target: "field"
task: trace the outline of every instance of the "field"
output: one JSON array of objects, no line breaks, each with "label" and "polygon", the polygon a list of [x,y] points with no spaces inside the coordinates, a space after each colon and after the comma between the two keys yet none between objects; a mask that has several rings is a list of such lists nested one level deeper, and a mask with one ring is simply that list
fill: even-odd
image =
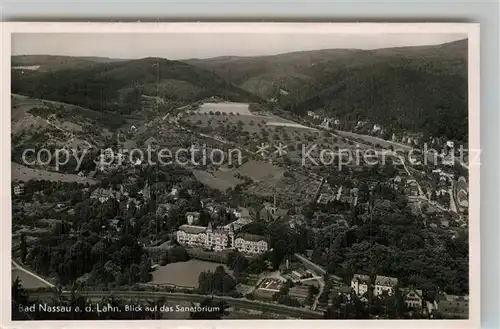
[{"label": "field", "polygon": [[243,182],[238,179],[230,172],[217,171],[213,174],[206,171],[200,170],[193,170],[193,174],[199,182],[212,188],[217,190],[224,191],[230,188],[232,188]]},{"label": "field", "polygon": [[202,113],[219,112],[223,112],[228,114],[231,113],[242,115],[253,115],[249,110],[249,104],[245,103],[235,103],[229,102],[227,103],[205,103],[201,105],[199,111]]},{"label": "field", "polygon": [[94,184],[98,184],[98,181],[89,178],[81,177],[77,175],[71,174],[63,174],[49,171],[41,169],[33,169],[22,165],[17,163],[11,162],[11,177],[12,181],[27,181],[32,179],[35,180],[46,180],[53,181],[72,182],[76,182],[84,184],[88,183],[92,185]]},{"label": "field", "polygon": [[163,266],[158,267],[153,273],[153,278],[150,284],[172,284],[178,286],[197,288],[199,275],[204,271],[209,271],[213,272],[219,266],[224,266],[227,272],[226,266],[216,263],[192,259],[186,262],[181,262],[173,263]]}]

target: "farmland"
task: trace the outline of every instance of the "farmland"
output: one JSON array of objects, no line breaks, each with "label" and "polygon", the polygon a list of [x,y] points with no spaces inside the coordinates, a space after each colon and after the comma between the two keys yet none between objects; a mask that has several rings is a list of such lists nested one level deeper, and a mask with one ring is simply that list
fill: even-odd
[{"label": "farmland", "polygon": [[149,283],[156,284],[167,284],[186,287],[190,287],[194,288],[198,287],[198,279],[201,272],[208,271],[214,272],[217,267],[222,265],[221,264],[193,259],[186,262],[171,263],[165,266],[161,266],[153,272],[153,280]]}]

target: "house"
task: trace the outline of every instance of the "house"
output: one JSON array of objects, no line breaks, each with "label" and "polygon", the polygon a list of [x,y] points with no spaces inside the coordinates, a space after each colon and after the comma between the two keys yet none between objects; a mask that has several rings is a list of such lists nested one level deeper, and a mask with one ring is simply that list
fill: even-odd
[{"label": "house", "polygon": [[109,159],[113,157],[114,153],[114,151],[110,148],[108,148],[104,150],[103,154],[106,159]]},{"label": "house", "polygon": [[374,294],[377,296],[382,294],[386,292],[390,295],[394,294],[394,289],[395,287],[398,283],[398,279],[396,278],[381,276],[377,275],[375,281],[375,287]]},{"label": "house", "polygon": [[223,227],[224,230],[228,231],[232,229],[235,232],[239,231],[242,227],[253,222],[252,221],[249,217],[242,217],[228,224]]},{"label": "house", "polygon": [[422,307],[423,299],[422,290],[410,288],[405,288],[401,290],[405,303],[406,307],[410,309],[421,309]]},{"label": "house", "polygon": [[380,125],[374,124],[372,129],[372,133],[374,133],[378,132],[382,129]]},{"label": "house", "polygon": [[358,274],[354,274],[354,275],[351,281],[351,287],[355,293],[359,296],[361,296],[365,294],[369,289],[371,284],[371,280],[369,276],[367,275]]},{"label": "house", "polygon": [[257,235],[248,234],[239,234],[234,241],[234,245],[233,247],[244,253],[263,253],[268,250],[268,243],[265,237]]},{"label": "house", "polygon": [[127,202],[126,207],[127,210],[132,206],[136,208],[136,209],[140,209],[141,207],[141,201],[138,200],[134,198],[129,198]]},{"label": "house", "polygon": [[85,175],[83,171],[80,171],[77,175],[80,177],[85,177]]},{"label": "house", "polygon": [[408,196],[413,197],[418,197],[419,195],[419,191],[418,184],[415,179],[408,179],[406,182],[406,192]]},{"label": "house", "polygon": [[288,210],[284,209],[281,209],[268,203],[265,203],[264,207],[260,210],[259,214],[259,218],[262,220],[267,222],[272,221],[281,220],[286,221],[288,217]]},{"label": "house", "polygon": [[443,293],[436,296],[437,309],[439,313],[445,317],[462,318],[467,319],[469,316],[469,295],[464,296],[448,295]]},{"label": "house", "polygon": [[198,222],[200,215],[200,213],[198,212],[186,212],[186,214],[185,214],[188,225],[193,225],[193,224]]},{"label": "house", "polygon": [[238,207],[238,208],[233,210],[233,215],[234,213],[235,217],[239,219],[243,218],[248,219],[250,218],[250,213],[248,209],[243,207]]},{"label": "house", "polygon": [[20,183],[20,184],[15,185],[13,191],[16,196],[18,196],[24,193],[24,184]]},{"label": "house", "polygon": [[179,194],[179,189],[175,187],[172,187],[171,192],[168,194],[173,197],[175,198],[173,199],[177,199]]},{"label": "house", "polygon": [[333,196],[328,193],[321,193],[318,198],[317,201],[318,204],[328,204],[330,202],[335,200],[335,196]]},{"label": "house", "polygon": [[103,203],[114,197],[114,193],[112,189],[108,189],[98,188],[97,189],[93,191],[90,197],[90,198],[94,199],[98,199],[101,203]]},{"label": "house", "polygon": [[449,139],[446,143],[446,146],[449,148],[454,148],[454,142],[450,140]]}]

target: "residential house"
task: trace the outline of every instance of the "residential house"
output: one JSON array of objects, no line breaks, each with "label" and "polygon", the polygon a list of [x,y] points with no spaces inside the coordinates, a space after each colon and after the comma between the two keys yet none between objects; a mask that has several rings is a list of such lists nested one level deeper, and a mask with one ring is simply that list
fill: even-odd
[{"label": "residential house", "polygon": [[382,294],[386,291],[388,295],[393,295],[395,286],[398,284],[398,279],[396,278],[381,276],[377,275],[375,281],[375,287],[374,294],[377,296]]},{"label": "residential house", "polygon": [[238,207],[238,208],[233,210],[233,213],[237,219],[242,219],[240,218],[249,219],[250,217],[250,213],[248,209],[243,207]]},{"label": "residential house", "polygon": [[409,197],[418,197],[419,195],[419,191],[418,184],[415,179],[408,179],[406,182],[406,192]]},{"label": "residential house", "polygon": [[228,224],[223,227],[224,230],[229,231],[232,229],[234,232],[238,232],[242,227],[253,222],[252,221],[249,217],[242,217]]},{"label": "residential house", "polygon": [[22,183],[15,185],[13,189],[14,194],[17,196],[22,195],[24,192],[24,184]]},{"label": "residential house", "polygon": [[198,212],[186,212],[186,214],[185,214],[188,225],[193,225],[193,224],[198,222],[199,221],[200,213]]},{"label": "residential house", "polygon": [[361,296],[365,294],[369,289],[371,284],[371,280],[369,276],[367,275],[358,274],[354,274],[354,275],[351,281],[351,287],[355,293],[359,296]]},{"label": "residential house", "polygon": [[115,192],[111,189],[98,188],[92,192],[90,198],[94,199],[98,199],[102,204],[110,199],[115,197],[114,193]]},{"label": "residential house", "polygon": [[260,210],[259,214],[259,218],[262,220],[267,222],[279,220],[286,221],[288,217],[288,210],[284,209],[278,208],[275,206],[273,206],[269,203],[265,203],[263,208]]},{"label": "residential house", "polygon": [[268,249],[268,243],[265,237],[257,235],[247,234],[239,234],[234,241],[234,245],[233,247],[244,253],[265,253]]},{"label": "residential house", "polygon": [[401,290],[405,303],[406,307],[410,309],[421,309],[422,307],[423,299],[422,290],[410,288],[403,288]]}]

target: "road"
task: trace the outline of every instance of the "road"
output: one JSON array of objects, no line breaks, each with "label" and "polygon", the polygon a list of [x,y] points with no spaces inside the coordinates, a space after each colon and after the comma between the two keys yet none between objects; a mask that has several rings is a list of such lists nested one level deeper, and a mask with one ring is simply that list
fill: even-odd
[{"label": "road", "polygon": [[[239,299],[226,296],[215,296],[191,294],[151,291],[80,291],[76,293],[89,299],[96,298],[112,297],[138,299],[152,299],[165,298],[169,301],[190,302],[200,302],[208,297],[218,301],[222,300],[227,302],[231,306],[244,309],[250,309],[274,313],[294,318],[313,319],[318,319],[323,318],[323,313],[301,308],[289,307],[289,306],[273,304],[258,301],[254,301],[243,299]],[[29,295],[41,298],[54,296],[54,292],[40,292],[32,291]],[[61,294],[66,297],[70,297],[71,292],[65,291]]]},{"label": "road", "polygon": [[[339,135],[344,137],[359,138],[364,140],[369,141],[375,144],[381,144],[382,147],[387,147],[387,145],[392,145],[395,149],[398,148],[403,151],[408,151],[413,149],[411,146],[397,142],[392,141],[373,136],[360,134],[355,133],[346,131],[334,130],[335,133]],[[467,164],[459,159],[454,159],[456,164],[458,164],[464,169],[468,170],[469,168]],[[434,154],[428,151],[427,154],[428,156],[432,156]],[[428,159],[434,163],[436,163],[435,159]],[[444,159],[443,155],[439,155],[439,158]]]},{"label": "road", "polygon": [[56,287],[53,284],[39,276],[35,273],[29,270],[24,268],[19,264],[13,260],[12,261],[12,269],[17,269],[26,273],[31,276],[32,276],[50,287],[52,288]]}]

